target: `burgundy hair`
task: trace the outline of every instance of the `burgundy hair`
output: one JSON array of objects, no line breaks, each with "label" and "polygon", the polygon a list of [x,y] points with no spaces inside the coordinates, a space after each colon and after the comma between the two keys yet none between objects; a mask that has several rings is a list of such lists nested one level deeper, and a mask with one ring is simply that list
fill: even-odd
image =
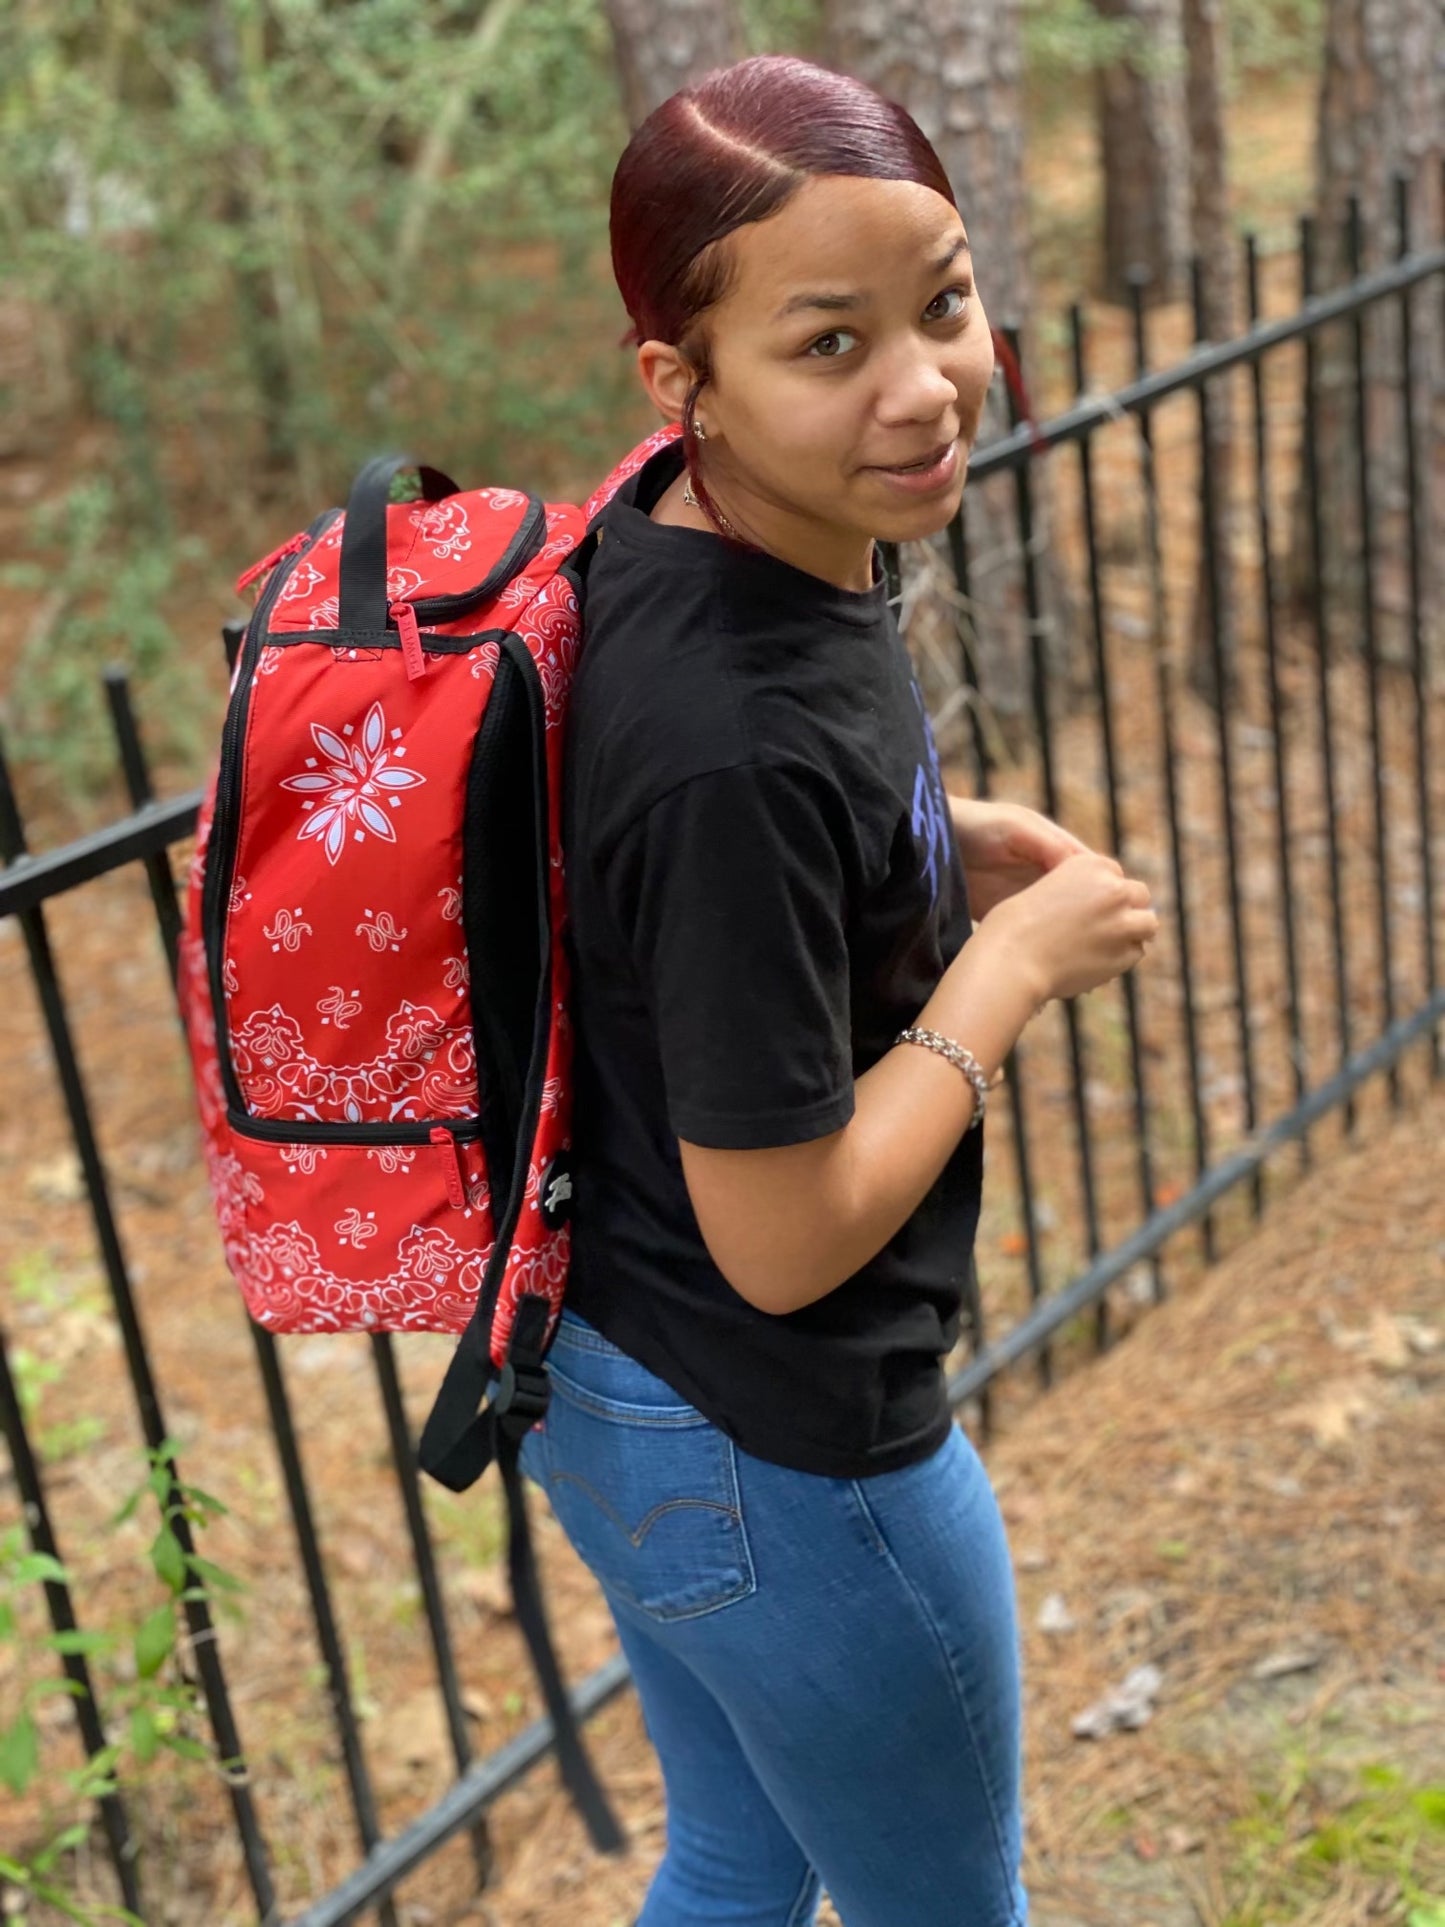
[{"label": "burgundy hair", "polygon": [[725,292],[729,263],[715,244],[738,228],[776,213],[809,176],[836,175],[917,182],[957,205],[946,171],[930,143],[904,108],[857,80],[792,56],[759,55],[716,70],[663,102],[639,125],[617,165],[611,188],[610,227],[614,275],[633,326],[623,341],[659,340],[684,348],[699,371],[682,413],[684,453],[695,496],[715,527],[720,518],[698,470],[693,420],[697,397],[710,374],[706,342],[693,332],[700,317]]}]

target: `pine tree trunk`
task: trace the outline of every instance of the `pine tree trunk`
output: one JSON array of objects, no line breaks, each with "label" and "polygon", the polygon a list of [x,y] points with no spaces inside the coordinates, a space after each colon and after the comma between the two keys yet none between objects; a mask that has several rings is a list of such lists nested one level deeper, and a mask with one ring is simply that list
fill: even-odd
[{"label": "pine tree trunk", "polygon": [[1148,59],[1128,58],[1107,62],[1098,71],[1097,119],[1104,185],[1102,294],[1106,300],[1128,302],[1130,270],[1142,268],[1149,272],[1148,301],[1168,300],[1186,284],[1190,239],[1188,186],[1189,144],[1183,81],[1183,56],[1179,0],[1095,0],[1096,10],[1104,20],[1134,22]]},{"label": "pine tree trunk", "polygon": [[[240,247],[233,273],[241,331],[251,369],[257,419],[262,433],[262,465],[270,477],[281,479],[291,473],[299,454],[293,416],[294,386],[282,319],[272,274],[253,259],[255,251]],[[205,59],[213,90],[228,110],[235,110],[241,93],[241,56],[230,0],[207,0],[204,40]],[[259,225],[253,187],[260,163],[251,148],[239,145],[228,153],[221,219],[245,237]]]},{"label": "pine tree trunk", "polygon": [[[1221,0],[1181,0],[1186,61],[1186,96],[1190,146],[1190,210],[1194,252],[1200,264],[1200,308],[1204,336],[1214,342],[1228,340],[1240,324],[1238,258],[1230,213],[1224,111],[1225,27]],[[1207,469],[1201,462],[1199,575],[1189,654],[1189,682],[1196,692],[1210,702],[1229,703],[1237,643],[1233,593],[1236,503],[1233,475],[1237,457],[1238,377],[1232,372],[1209,382],[1204,437],[1210,457]],[[1205,515],[1212,520],[1217,579],[1211,579]],[[1217,632],[1225,688],[1216,689],[1214,628]]]},{"label": "pine tree trunk", "polygon": [[[825,13],[828,63],[860,78],[907,108],[941,156],[969,236],[978,290],[992,324],[1021,324],[1026,371],[1033,309],[1028,250],[1020,89],[1022,58],[1018,0],[828,0]],[[954,638],[955,676],[967,669],[1003,744],[1016,746],[1026,734],[1031,711],[1029,631],[1012,475],[969,486],[965,500],[972,608],[960,616],[925,585],[937,572],[931,559],[905,556],[905,602],[931,634],[945,625]],[[1032,473],[1034,536],[1049,682],[1062,710],[1071,692],[1069,637],[1073,632],[1064,580],[1049,556],[1047,471],[1036,464]],[[1007,428],[1001,380],[995,382],[978,439],[991,440]],[[939,652],[908,637],[930,707],[944,706],[950,693],[930,686],[924,674]],[[942,754],[957,753],[963,718],[959,713],[959,737],[940,733]]]},{"label": "pine tree trunk", "polygon": [[738,0],[604,0],[612,33],[625,110],[634,128],[664,99],[713,69],[743,57],[747,48]]},{"label": "pine tree trunk", "polygon": [[[1383,265],[1397,254],[1396,175],[1409,180],[1413,245],[1430,246],[1442,232],[1441,164],[1445,143],[1445,7],[1440,0],[1326,0],[1325,47],[1317,125],[1317,288],[1325,289],[1349,279],[1348,213],[1351,195],[1359,199],[1361,260],[1365,272]],[[1396,302],[1376,304],[1366,317],[1367,436],[1374,544],[1376,635],[1382,658],[1401,661],[1410,648],[1408,542],[1411,509],[1419,515],[1426,625],[1445,626],[1445,568],[1445,319],[1437,285],[1427,284],[1412,300],[1415,379],[1411,408],[1426,485],[1420,503],[1410,503],[1404,451],[1399,312]],[[1347,323],[1321,337],[1319,364],[1319,465],[1326,544],[1326,596],[1342,642],[1361,634],[1362,583],[1354,349]],[[1296,584],[1309,579],[1302,516],[1295,516]]]}]

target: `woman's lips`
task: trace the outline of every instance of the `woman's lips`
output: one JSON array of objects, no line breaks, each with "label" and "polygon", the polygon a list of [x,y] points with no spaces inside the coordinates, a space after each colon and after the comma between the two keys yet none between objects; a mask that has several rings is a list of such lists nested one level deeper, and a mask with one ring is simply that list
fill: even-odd
[{"label": "woman's lips", "polygon": [[959,443],[956,438],[934,451],[919,465],[904,465],[892,467],[877,466],[870,470],[891,487],[909,494],[925,495],[942,490],[952,483],[957,473],[959,457]]}]

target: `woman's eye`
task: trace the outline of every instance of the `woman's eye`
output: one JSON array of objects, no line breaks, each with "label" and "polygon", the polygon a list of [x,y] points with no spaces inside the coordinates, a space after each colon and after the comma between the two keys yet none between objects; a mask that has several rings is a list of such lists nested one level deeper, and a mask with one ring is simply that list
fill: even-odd
[{"label": "woman's eye", "polygon": [[809,356],[816,358],[837,358],[846,351],[840,344],[856,340],[856,336],[849,331],[835,330],[816,338],[805,352]]},{"label": "woman's eye", "polygon": [[[937,296],[925,311],[926,318],[952,320],[960,319],[966,311],[971,290],[966,287],[956,286],[943,291]],[[940,303],[955,302],[956,305],[939,312]]]}]

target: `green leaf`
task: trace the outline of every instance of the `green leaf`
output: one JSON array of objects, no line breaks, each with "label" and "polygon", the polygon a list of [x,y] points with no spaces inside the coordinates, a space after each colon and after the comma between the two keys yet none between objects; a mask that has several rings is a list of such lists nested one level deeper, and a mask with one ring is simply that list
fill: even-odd
[{"label": "green leaf", "polygon": [[197,1554],[192,1554],[189,1561],[190,1567],[195,1576],[217,1590],[239,1592],[247,1589],[245,1583],[212,1562]]},{"label": "green leaf", "polygon": [[84,1766],[66,1776],[78,1797],[85,1799],[97,1799],[115,1791],[115,1768],[119,1760],[120,1748],[116,1743],[108,1743],[86,1760]]},{"label": "green leaf", "polygon": [[1423,1902],[1412,1907],[1407,1917],[1407,1927],[1445,1927],[1445,1899],[1426,1898]]},{"label": "green leaf", "polygon": [[1445,1830],[1445,1786],[1431,1786],[1415,1790],[1411,1796],[1411,1803],[1428,1825]]},{"label": "green leaf", "polygon": [[150,1550],[151,1561],[157,1574],[172,1591],[178,1591],[186,1584],[186,1561],[179,1542],[169,1527],[165,1525],[157,1535]]},{"label": "green leaf", "polygon": [[27,1694],[27,1704],[32,1705],[44,1698],[59,1695],[77,1698],[86,1697],[85,1689],[80,1682],[67,1677],[39,1681],[29,1688]]},{"label": "green leaf", "polygon": [[62,1655],[89,1655],[103,1653],[112,1649],[116,1643],[115,1635],[101,1630],[66,1629],[45,1636],[44,1643],[52,1650]]},{"label": "green leaf", "polygon": [[0,1779],[18,1795],[24,1792],[38,1767],[39,1755],[37,1730],[28,1713],[24,1713],[0,1737]]},{"label": "green leaf", "polygon": [[7,1601],[0,1600],[0,1641],[8,1640],[14,1636],[17,1622],[13,1610]]},{"label": "green leaf", "polygon": [[97,1915],[104,1915],[126,1923],[128,1927],[146,1927],[145,1923],[123,1907],[100,1902],[89,1902],[86,1910],[82,1910],[60,1890],[47,1884],[36,1884],[33,1888],[36,1898],[55,1908],[68,1919],[77,1923],[77,1927],[94,1927]]},{"label": "green leaf", "polygon": [[146,1485],[141,1485],[135,1489],[109,1523],[112,1529],[127,1521],[133,1516],[140,1501],[147,1489]]},{"label": "green leaf", "polygon": [[208,1765],[212,1757],[205,1745],[191,1737],[183,1734],[168,1734],[163,1737],[163,1743],[172,1751],[185,1758]]},{"label": "green leaf", "polygon": [[86,1840],[89,1832],[88,1824],[81,1822],[65,1828],[38,1853],[34,1857],[31,1864],[34,1872],[47,1874],[62,1855]]},{"label": "green leaf", "polygon": [[227,1516],[229,1510],[224,1503],[200,1488],[193,1486],[188,1486],[184,1488],[187,1501],[212,1516]]},{"label": "green leaf", "polygon": [[153,1715],[147,1707],[139,1706],[132,1710],[130,1721],[131,1740],[138,1761],[142,1764],[148,1764],[155,1758],[160,1742]]},{"label": "green leaf", "polygon": [[152,1678],[157,1674],[174,1646],[176,1633],[174,1606],[168,1604],[154,1610],[142,1623],[136,1633],[134,1644],[137,1667],[142,1678]]},{"label": "green leaf", "polygon": [[21,1558],[16,1567],[14,1577],[18,1583],[27,1583],[39,1580],[46,1580],[62,1584],[69,1584],[69,1572],[59,1560],[42,1552],[34,1552]]}]

